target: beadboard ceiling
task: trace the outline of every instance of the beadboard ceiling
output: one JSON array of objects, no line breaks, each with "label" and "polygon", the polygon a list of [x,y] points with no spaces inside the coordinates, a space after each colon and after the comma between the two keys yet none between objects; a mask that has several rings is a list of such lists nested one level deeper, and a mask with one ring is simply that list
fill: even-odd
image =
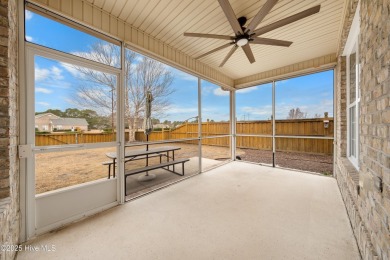
[{"label": "beadboard ceiling", "polygon": [[[320,4],[321,8],[320,12],[280,28],[276,29],[261,36],[294,42],[290,47],[282,47],[251,44],[256,63],[250,64],[242,49],[238,49],[222,68],[218,67],[231,48],[224,49],[200,59],[200,61],[218,70],[233,79],[237,79],[255,74],[326,55],[336,53],[341,32],[345,1],[341,0],[280,0],[260,24],[258,28]],[[228,42],[226,40],[186,37],[182,34],[186,32],[233,35],[232,29],[217,0],[86,0],[93,5],[113,15],[157,39],[187,54],[192,57],[196,57]],[[229,0],[231,5],[237,17],[246,16],[249,22],[264,4],[267,0]]]}]

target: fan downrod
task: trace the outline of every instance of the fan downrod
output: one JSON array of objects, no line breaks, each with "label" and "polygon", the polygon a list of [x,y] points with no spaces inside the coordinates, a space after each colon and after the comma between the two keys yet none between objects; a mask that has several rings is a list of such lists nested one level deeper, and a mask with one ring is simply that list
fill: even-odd
[{"label": "fan downrod", "polygon": [[245,24],[246,24],[247,20],[248,19],[244,16],[241,16],[243,17],[240,17],[237,19],[239,23],[239,24],[243,29]]}]

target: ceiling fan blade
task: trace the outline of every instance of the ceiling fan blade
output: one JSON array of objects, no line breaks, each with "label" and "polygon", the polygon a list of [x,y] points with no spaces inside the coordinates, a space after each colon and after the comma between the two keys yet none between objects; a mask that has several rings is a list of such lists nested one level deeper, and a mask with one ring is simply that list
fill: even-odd
[{"label": "ceiling fan blade", "polygon": [[237,49],[239,47],[236,45],[235,44],[226,56],[222,62],[219,66],[220,67],[222,67],[232,55]]},{"label": "ceiling fan blade", "polygon": [[278,21],[265,26],[258,29],[253,32],[255,36],[260,35],[278,28],[294,22],[314,14],[319,12],[321,6],[319,5],[314,7],[313,7],[301,12],[288,17]]},{"label": "ceiling fan blade", "polygon": [[225,35],[208,34],[196,33],[189,33],[185,32],[184,35],[184,36],[195,37],[210,38],[219,39],[234,40],[235,38],[236,37]]},{"label": "ceiling fan blade", "polygon": [[277,40],[276,39],[264,38],[257,37],[250,41],[250,43],[259,44],[270,45],[279,46],[288,47],[294,42],[289,41]]},{"label": "ceiling fan blade", "polygon": [[230,46],[235,43],[232,42],[231,43],[225,44],[212,50],[201,55],[195,58],[198,59],[199,59],[208,55],[217,51],[221,50]]},{"label": "ceiling fan blade", "polygon": [[244,51],[247,57],[250,62],[250,63],[254,63],[255,61],[255,59],[252,51],[249,44],[245,44],[247,45],[242,46],[242,48]]},{"label": "ceiling fan blade", "polygon": [[250,32],[254,31],[254,30],[261,22],[270,11],[276,4],[279,1],[277,0],[268,0],[263,6],[260,10],[251,21],[248,26],[246,30],[247,33],[250,34]]},{"label": "ceiling fan blade", "polygon": [[243,31],[240,25],[232,8],[228,0],[218,0],[218,1],[228,20],[233,30],[236,35],[241,34],[243,34]]}]

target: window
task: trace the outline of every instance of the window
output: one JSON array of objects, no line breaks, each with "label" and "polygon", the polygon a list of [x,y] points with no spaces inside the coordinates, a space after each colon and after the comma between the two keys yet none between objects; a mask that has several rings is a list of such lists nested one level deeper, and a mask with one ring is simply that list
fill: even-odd
[{"label": "window", "polygon": [[[64,18],[61,22],[52,18],[46,17],[34,11],[26,10],[26,20],[25,37],[26,41],[32,43],[70,54],[90,60],[117,68],[121,68],[121,49],[118,42],[102,35],[96,36],[86,32],[71,27],[72,23]],[[78,39],[76,40],[68,40],[70,39]]]},{"label": "window", "polygon": [[359,133],[358,129],[359,123],[359,104],[360,100],[359,93],[359,72],[358,65],[357,44],[357,40],[352,51],[347,57],[347,73],[348,77],[347,84],[348,97],[347,104],[348,114],[347,112],[348,122],[348,151],[347,153],[349,158],[356,168],[358,168],[358,143],[359,139],[358,137]]},{"label": "window", "polygon": [[[36,125],[43,121],[44,125],[42,127],[44,131],[59,132],[63,133],[55,133],[56,142],[53,142],[53,136],[35,136],[41,140],[35,144],[40,146],[53,145],[67,145],[79,143],[112,142],[116,140],[117,82],[116,75],[99,71],[86,67],[64,62],[46,57],[34,55],[34,78]],[[68,131],[73,132],[78,132],[83,131],[83,139],[77,139],[77,135],[69,135]]]},{"label": "window", "polygon": [[[347,156],[353,165],[358,169],[359,149],[359,108],[360,98],[359,77],[360,72],[358,43],[359,23],[359,16],[355,15],[347,41],[344,53],[347,63],[346,65],[347,85]],[[358,15],[359,11],[356,11]]]}]

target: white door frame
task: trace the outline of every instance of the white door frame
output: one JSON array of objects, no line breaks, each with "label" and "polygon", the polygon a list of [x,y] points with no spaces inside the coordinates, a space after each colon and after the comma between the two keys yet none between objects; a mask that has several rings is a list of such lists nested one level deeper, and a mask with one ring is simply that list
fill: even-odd
[{"label": "white door frame", "polygon": [[[123,94],[122,88],[123,84],[123,69],[115,68],[79,57],[37,45],[30,43],[25,43],[25,85],[21,87],[21,121],[22,119],[20,132],[26,139],[24,148],[28,150],[21,158],[21,185],[21,189],[25,189],[25,194],[21,197],[23,208],[24,217],[22,219],[23,235],[24,233],[23,241],[30,239],[37,235],[95,213],[124,202],[124,195],[121,191],[123,179],[123,164],[123,152],[121,146],[124,142],[123,114],[123,104],[122,100]],[[114,75],[117,79],[117,131],[116,142],[112,142],[93,144],[88,144],[57,146],[49,146],[35,147],[35,95],[34,91],[35,87],[35,70],[34,57],[39,56],[45,58],[87,68]],[[88,209],[73,216],[37,229],[36,209],[37,197],[35,193],[35,154],[55,151],[78,150],[85,148],[113,147],[117,145],[117,152],[120,156],[118,163],[118,173],[116,179],[104,180],[95,183],[91,182],[85,184],[77,185],[77,188],[69,187],[66,192],[71,193],[72,191],[79,192],[85,189],[94,189],[94,186],[109,185],[115,189],[115,202],[111,202],[93,209]],[[58,196],[64,193],[63,189],[62,191],[52,191],[49,196],[45,195],[40,197]]]}]

